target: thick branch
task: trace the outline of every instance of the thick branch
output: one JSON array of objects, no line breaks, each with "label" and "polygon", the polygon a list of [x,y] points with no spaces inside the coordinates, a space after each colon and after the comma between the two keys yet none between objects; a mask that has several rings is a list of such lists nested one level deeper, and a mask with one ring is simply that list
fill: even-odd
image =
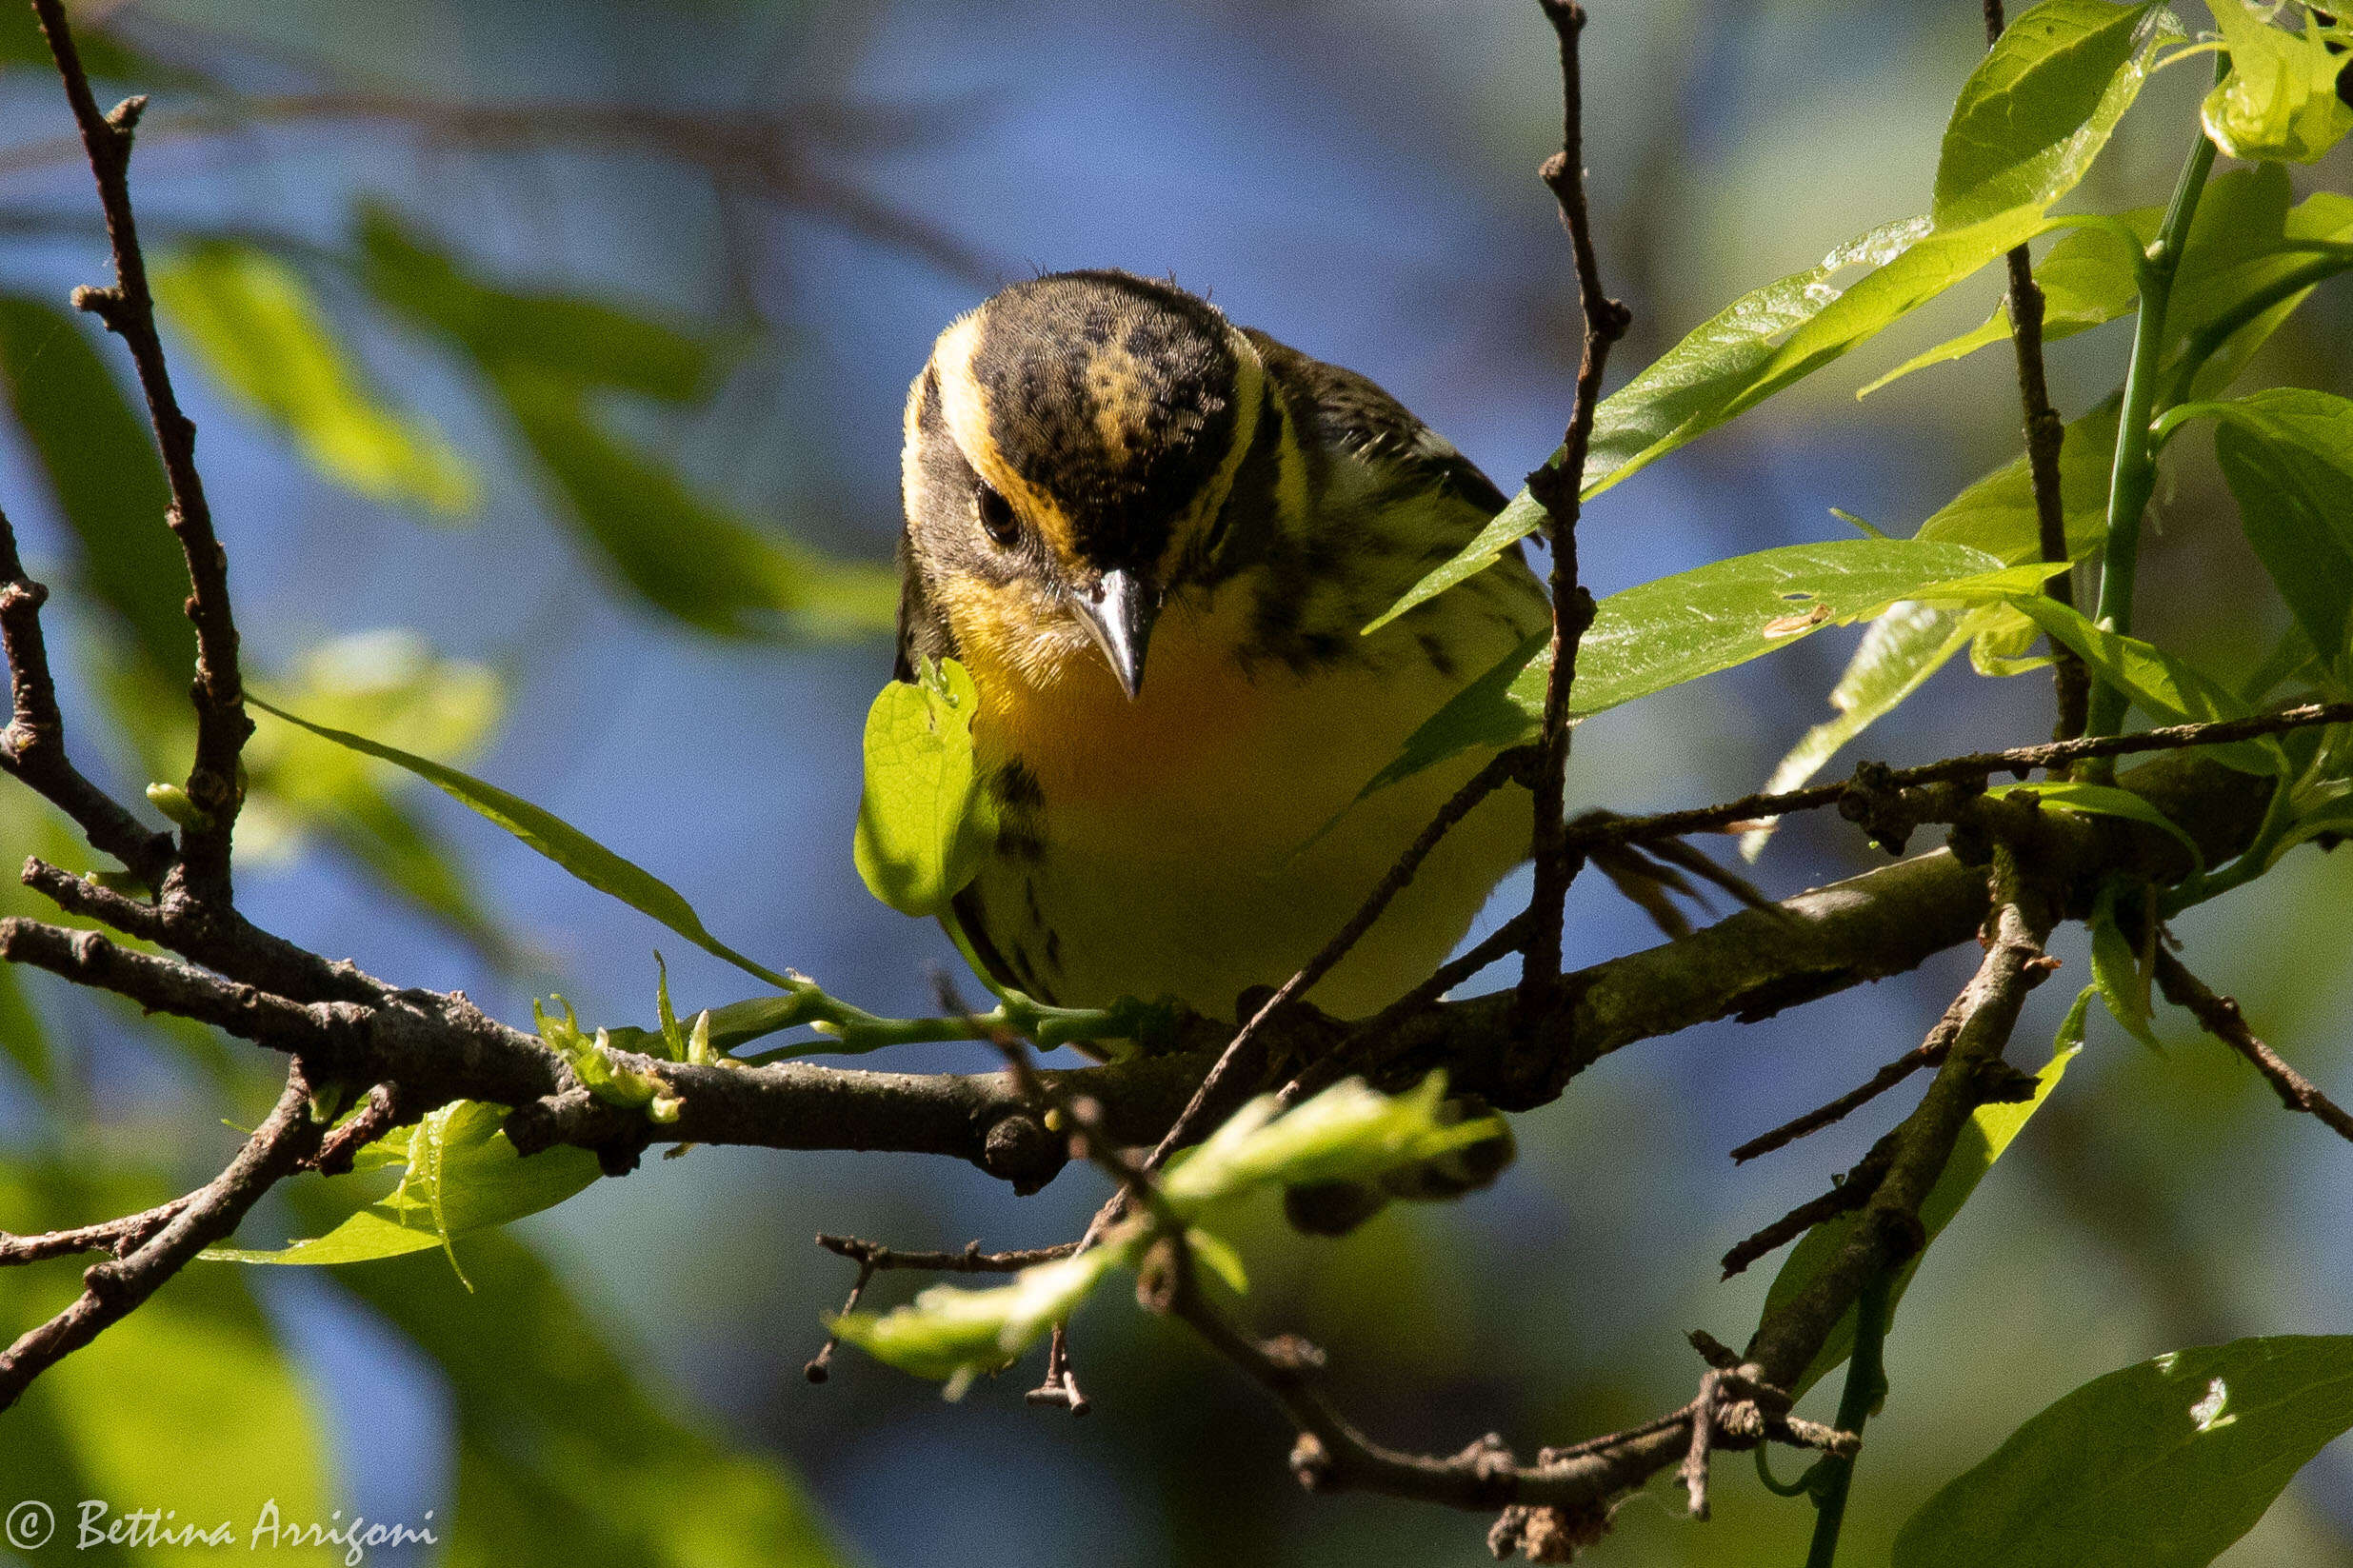
[{"label": "thick branch", "polygon": [[243,706],[237,634],[229,596],[226,554],[216,535],[194,453],[195,427],[177,404],[161,343],[128,187],[128,169],[135,125],[147,100],[134,96],[108,113],[98,109],[66,18],[62,0],[31,0],[66,89],[105,212],[115,274],[112,287],[77,288],[73,303],[98,316],[129,347],[144,395],[171,495],[166,521],[182,545],[192,586],[187,611],[195,627],[198,656],[192,693],[197,718],[196,754],[185,791],[201,818],[183,836],[183,868],[190,888],[201,897],[228,902],[230,833],[242,798],[238,757],[253,726]]}]

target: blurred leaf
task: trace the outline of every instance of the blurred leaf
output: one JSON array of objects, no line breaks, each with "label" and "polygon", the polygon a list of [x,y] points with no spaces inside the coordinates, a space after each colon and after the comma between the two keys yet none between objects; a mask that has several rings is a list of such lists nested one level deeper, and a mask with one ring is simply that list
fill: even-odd
[{"label": "blurred leaf", "polygon": [[457,1266],[451,1238],[550,1208],[591,1185],[601,1173],[593,1153],[563,1144],[526,1158],[518,1155],[503,1131],[506,1107],[461,1100],[427,1114],[417,1123],[380,1142],[370,1166],[400,1157],[406,1165],[398,1187],[369,1208],[355,1213],[324,1236],[291,1242],[282,1249],[208,1248],[201,1256],[208,1260],[266,1264],[342,1265],[441,1246]]},{"label": "blurred leaf", "polygon": [[2283,387],[2255,393],[2232,403],[2200,406],[2217,417],[2216,455],[2238,506],[2247,539],[2317,651],[2334,663],[2347,648],[2348,611],[2353,609],[2353,401],[2316,391]]},{"label": "blurred leaf", "polygon": [[[205,1529],[229,1519],[239,1550],[271,1499],[285,1523],[329,1522],[324,1434],[304,1385],[241,1279],[224,1270],[185,1273],[135,1312],[42,1375],[0,1424],[0,1462],[11,1489],[0,1506],[38,1498],[55,1509],[58,1533],[43,1560],[62,1560],[75,1539],[81,1499],[104,1499],[118,1518],[131,1509],[169,1510]],[[90,1179],[75,1171],[0,1167],[0,1228],[33,1233],[140,1210],[167,1196],[160,1183]],[[0,1271],[0,1333],[11,1340],[78,1295],[88,1257]],[[343,1551],[322,1547],[271,1555],[308,1564],[342,1563]],[[169,1554],[92,1549],[90,1561],[163,1561]],[[199,1546],[186,1559],[215,1555]]]},{"label": "blurred leaf", "polygon": [[674,469],[610,434],[593,408],[592,393],[615,389],[670,404],[690,403],[706,389],[714,358],[710,346],[675,328],[589,301],[497,289],[468,277],[453,259],[379,207],[364,211],[360,232],[364,283],[389,308],[447,340],[473,361],[541,466],[564,515],[618,582],[650,605],[703,631],[723,636],[851,636],[886,631],[895,623],[896,572],[878,563],[833,560],[752,525],[694,493]]},{"label": "blurred leaf", "polygon": [[149,666],[177,683],[187,680],[195,659],[194,632],[183,610],[188,580],[182,550],[165,524],[169,493],[150,432],[71,314],[41,301],[0,295],[0,366],[10,406],[80,550],[76,574],[82,586],[123,620]]},{"label": "blurred leaf", "polygon": [[2021,207],[2043,208],[2078,184],[2149,73],[2151,50],[2142,26],[2156,9],[2153,3],[2120,7],[2105,0],[2045,0],[2016,15],[1966,80],[1944,133],[1936,178],[1933,219],[1941,228],[1957,228]]},{"label": "blurred leaf", "polygon": [[2087,1382],[2027,1421],[1987,1459],[1945,1486],[1906,1522],[1894,1543],[1892,1562],[1901,1568],[2201,1568],[2248,1531],[2303,1465],[2353,1422],[2353,1337],[2280,1337],[2173,1352]]},{"label": "blurred leaf", "polygon": [[2130,1036],[2154,1050],[2164,1049],[2154,1033],[2149,971],[2140,953],[2118,926],[2115,911],[2117,885],[2112,882],[2101,889],[2089,925],[2091,940],[2090,965],[2094,986],[2109,1014]]},{"label": "blurred leaf", "polygon": [[[2353,30],[2336,22],[2325,27],[2307,10],[2303,31],[2293,32],[2269,25],[2274,9],[2240,0],[2209,0],[2230,61],[2229,74],[2212,89],[2202,106],[2202,120],[2208,135],[2224,154],[2246,160],[2317,161],[2353,128],[2353,108],[2338,96],[2337,80],[2343,62],[2330,50],[2329,43],[2353,44]],[[2300,9],[2288,6],[2279,13],[2292,20]]]},{"label": "blurred leaf", "polygon": [[[1959,545],[1880,539],[1857,539],[1780,547],[1716,563],[1624,590],[1602,601],[1580,646],[1570,708],[1579,719],[1755,658],[1826,626],[1876,615],[1892,602],[1985,593],[1982,576],[2002,563],[1984,552]],[[1537,733],[1549,666],[1548,634],[1542,634],[1465,688],[1409,736],[1403,751],[1363,792],[1371,792],[1475,747],[1507,747]],[[2042,566],[2016,567],[2014,588],[2032,591]]]},{"label": "blurred leaf", "polygon": [[[1809,729],[1777,765],[1762,788],[1768,794],[1801,787],[1843,746],[1897,706],[1964,646],[1972,634],[1969,613],[1905,601],[1891,607],[1871,624],[1828,699],[1837,716]],[[1742,854],[1753,861],[1772,831],[1767,825],[1751,829],[1741,837]]]},{"label": "blurred leaf", "polygon": [[0,965],[0,1047],[36,1087],[46,1090],[55,1085],[54,1063],[42,1022],[18,982],[13,965]]},{"label": "blurred leaf", "polygon": [[674,888],[544,809],[459,770],[349,732],[314,724],[278,708],[248,691],[249,705],[338,744],[401,766],[428,780],[589,885],[639,910],[713,954],[780,987],[791,989],[795,982],[741,955],[709,934],[688,902]]},{"label": "blurred leaf", "polygon": [[418,1259],[341,1271],[332,1278],[383,1314],[445,1371],[456,1419],[456,1503],[448,1516],[443,1568],[833,1568],[842,1561],[797,1478],[770,1454],[726,1446],[670,1413],[645,1351],[614,1344],[609,1326],[584,1312],[552,1271],[506,1232],[483,1231],[467,1244],[468,1266],[478,1294],[452,1290],[446,1272]]},{"label": "blurred leaf", "polygon": [[[200,84],[205,79],[184,69],[165,66],[119,42],[106,27],[110,14],[104,7],[74,6],[68,9],[77,52],[90,76],[148,90],[166,84]],[[50,76],[50,89],[55,90],[55,63],[31,8],[0,8],[0,67],[29,67]]]},{"label": "blurred leaf", "polygon": [[[1972,1113],[1944,1168],[1920,1210],[1924,1243],[1898,1270],[1888,1298],[1891,1315],[1926,1253],[1927,1246],[1955,1217],[1993,1163],[2059,1082],[2070,1059],[2080,1047],[2081,1002],[2069,1021],[2078,1033],[2071,1042],[2064,1025],[2054,1056],[2040,1073],[2034,1097],[2024,1102],[1983,1104]],[[1763,1314],[1769,1316],[1802,1292],[1843,1250],[1859,1221],[1851,1212],[1819,1223],[1802,1237],[1770,1286]],[[1851,1305],[1834,1327],[1819,1355],[1790,1392],[1800,1397],[1847,1359],[1853,1348],[1856,1315]]]},{"label": "blurred leaf", "polygon": [[282,260],[241,239],[211,239],[167,255],[150,269],[152,291],[207,367],[234,395],[293,439],[309,460],[327,475],[370,499],[414,505],[444,515],[470,512],[480,502],[480,479],[458,452],[425,420],[389,407],[340,342],[324,310],[299,273]]},{"label": "blurred leaf", "polygon": [[996,825],[987,792],[978,787],[970,731],[980,705],[972,679],[958,662],[947,660],[925,667],[916,683],[889,682],[871,704],[865,729],[865,779],[854,844],[855,863],[869,891],[881,902],[910,916],[939,916],[972,877],[994,841]]},{"label": "blurred leaf", "polygon": [[[386,886],[408,899],[498,963],[512,961],[512,942],[485,914],[486,897],[464,873],[456,851],[386,784],[409,778],[304,730],[262,725],[245,749],[249,793],[240,823],[240,854],[257,860],[290,857],[308,833],[323,834]],[[505,696],[496,673],[475,663],[441,658],[415,632],[385,629],[340,637],[306,651],[286,681],[269,684],[283,701],[337,727],[384,737],[405,748],[463,758],[476,751],[497,725]]]},{"label": "blurred leaf", "polygon": [[1033,1345],[1056,1320],[1068,1319],[1107,1271],[1129,1260],[1137,1237],[1132,1231],[1082,1253],[1023,1269],[1009,1284],[977,1291],[941,1284],[925,1289],[909,1303],[886,1314],[852,1312],[828,1319],[830,1332],[878,1360],[916,1376],[946,1382],[945,1397],[959,1399],[975,1377],[1002,1369]]},{"label": "blurred leaf", "polygon": [[703,632],[733,637],[774,635],[856,636],[886,630],[894,625],[899,591],[895,571],[880,564],[830,561],[724,512],[688,490],[678,475],[606,433],[590,415],[583,388],[532,368],[508,366],[493,378],[517,427],[562,496],[572,518],[623,583],[645,600]]}]

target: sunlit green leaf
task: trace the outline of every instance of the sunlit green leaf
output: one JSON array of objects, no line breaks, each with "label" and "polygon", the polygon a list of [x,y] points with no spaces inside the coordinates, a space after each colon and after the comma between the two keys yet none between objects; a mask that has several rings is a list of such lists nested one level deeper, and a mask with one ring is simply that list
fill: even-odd
[{"label": "sunlit green leaf", "polygon": [[518,1155],[503,1131],[506,1108],[463,1100],[433,1111],[383,1145],[386,1152],[402,1154],[406,1168],[398,1187],[371,1207],[359,1211],[324,1236],[292,1242],[281,1249],[212,1247],[201,1255],[208,1260],[253,1263],[324,1265],[352,1263],[437,1247],[449,1249],[453,1238],[552,1207],[592,1184],[601,1173],[593,1154],[563,1144],[526,1158]]},{"label": "sunlit green leaf", "polygon": [[242,240],[213,239],[164,255],[150,267],[156,299],[209,369],[239,399],[290,436],[310,462],[329,477],[370,498],[415,505],[443,515],[468,512],[480,503],[480,479],[439,431],[417,416],[389,407],[346,350],[304,278],[286,262]]},{"label": "sunlit green leaf", "polygon": [[1182,1214],[1264,1186],[1370,1181],[1508,1134],[1502,1118],[1490,1115],[1449,1121],[1443,1074],[1433,1073],[1415,1090],[1395,1097],[1380,1094],[1357,1080],[1346,1080],[1285,1113],[1274,1095],[1262,1096],[1230,1117],[1208,1140],[1168,1162],[1162,1185],[1170,1202]]},{"label": "sunlit green leaf", "polygon": [[1127,1261],[1135,1240],[1131,1237],[1023,1270],[1007,1284],[979,1291],[939,1284],[924,1291],[909,1303],[887,1314],[848,1313],[828,1320],[832,1333],[879,1360],[913,1375],[947,1382],[946,1396],[959,1399],[973,1378],[1007,1366],[1036,1342],[1056,1320],[1067,1319],[1107,1271]]},{"label": "sunlit green leaf", "polygon": [[2250,1529],[2303,1466],[2353,1422],[2353,1337],[2280,1337],[2173,1352],[2087,1382],[2027,1421],[1988,1459],[1944,1487],[1904,1524],[1893,1547],[1893,1568],[2203,1568]]},{"label": "sunlit green leaf", "polygon": [[734,951],[710,934],[687,900],[668,884],[541,807],[459,770],[353,733],[312,723],[272,705],[248,690],[247,703],[252,706],[338,744],[405,768],[430,782],[589,885],[636,908],[718,957],[781,987],[790,990],[797,982]]},{"label": "sunlit green leaf", "polygon": [[[1988,553],[2010,565],[2040,559],[2040,527],[2029,466],[2023,456],[1969,486],[1921,525],[1917,539],[1964,545]],[[2117,417],[2117,400],[2111,399],[2066,426],[2061,458],[2062,508],[2070,558],[2081,560],[2095,552],[2104,536],[2104,511]]]},{"label": "sunlit green leaf", "polygon": [[[1797,788],[1814,776],[1838,750],[1908,697],[1967,644],[1972,634],[1967,612],[1905,601],[1896,605],[1872,623],[1827,700],[1836,716],[1809,729],[1776,766],[1763,787],[1769,794]],[[1752,860],[1763,847],[1771,828],[1764,824],[1742,835],[1742,853]]]},{"label": "sunlit green leaf", "polygon": [[1963,87],[1943,140],[1931,215],[1941,228],[1960,228],[2019,207],[2043,208],[2078,183],[2145,80],[2151,64],[2142,26],[2156,9],[2153,4],[2120,6],[2105,0],[2044,0],[2015,15]]},{"label": "sunlit green leaf", "polygon": [[[1599,407],[1580,491],[1588,499],[1840,357],[2010,249],[2055,227],[2043,212],[2080,181],[2144,85],[2162,28],[2133,34],[2150,7],[2117,8],[2097,0],[2047,0],[2043,7],[2061,25],[2021,34],[2017,45],[1987,59],[1998,67],[1946,145],[1951,189],[1941,166],[1937,215],[1884,225],[1836,248],[1821,264],[1753,290],[1709,319]],[[1369,631],[1493,564],[1506,547],[1540,527],[1544,511],[1524,489],[1465,549],[1428,574],[1366,630]],[[1872,269],[1843,289],[1833,279],[1852,266]],[[2102,61],[2114,62],[2107,78],[2092,80]]]},{"label": "sunlit green leaf", "polygon": [[[1998,559],[1965,546],[1913,541],[1857,539],[1776,548],[1722,561],[1622,591],[1602,601],[1580,647],[1570,710],[1579,719],[1765,654],[1825,626],[1873,616],[1896,601],[1996,597],[2003,586],[2030,592],[2045,574],[2040,566],[2021,567],[1990,586],[1981,579],[2002,567]],[[1540,636],[1460,692],[1409,737],[1402,754],[1366,786],[1366,794],[1472,748],[1499,748],[1519,743],[1537,731],[1549,666],[1547,638]]]},{"label": "sunlit green leaf", "polygon": [[[2180,657],[2142,640],[2114,633],[2095,625],[2080,611],[2042,596],[2021,595],[2012,600],[2013,606],[2036,621],[2048,635],[2069,646],[2084,659],[2096,678],[2123,689],[2147,715],[2164,724],[2204,724],[2248,716],[2249,708],[2228,688]],[[2240,770],[2266,774],[2278,772],[2283,761],[2276,745],[2263,741],[2246,741],[2204,748],[2217,760]]]},{"label": "sunlit green leaf", "polygon": [[165,525],[169,493],[147,423],[133,412],[117,381],[74,318],[59,307],[23,297],[0,296],[0,366],[10,404],[78,548],[76,578],[89,594],[122,620],[150,668],[174,683],[186,681],[195,663],[195,634],[183,610],[188,580],[181,548]]},{"label": "sunlit green leaf", "polygon": [[[1889,1311],[1899,1302],[1931,1242],[1959,1212],[1990,1167],[2056,1086],[2080,1045],[2081,1004],[2071,1017],[2078,1033],[2075,1041],[2066,1040],[2064,1027],[2054,1055],[2039,1075],[2034,1096],[2025,1102],[1983,1103],[1972,1113],[1940,1178],[1920,1208],[1919,1217],[1924,1235],[1923,1247],[1898,1268],[1889,1296]],[[1798,1241],[1768,1290],[1764,1315],[1769,1317],[1805,1289],[1843,1250],[1859,1221],[1851,1212],[1817,1224]],[[1853,1350],[1856,1315],[1851,1305],[1832,1331],[1819,1355],[1790,1392],[1800,1396],[1846,1360]]]},{"label": "sunlit green leaf", "polygon": [[980,703],[970,676],[957,661],[947,660],[925,669],[919,681],[887,683],[870,705],[865,731],[865,779],[854,844],[855,864],[870,892],[880,901],[909,915],[938,916],[977,871],[996,834],[990,798],[978,780],[970,732]]},{"label": "sunlit green leaf", "polygon": [[2272,8],[2243,0],[2211,0],[2210,6],[2230,58],[2230,73],[2205,97],[2201,115],[2207,133],[2223,153],[2242,159],[2313,162],[2353,129],[2353,108],[2338,96],[2337,78],[2343,63],[2329,42],[2353,43],[2353,30],[2339,25],[2324,26],[2308,11],[2292,6],[2282,11],[2281,20],[2305,22],[2301,32],[2271,26]]}]

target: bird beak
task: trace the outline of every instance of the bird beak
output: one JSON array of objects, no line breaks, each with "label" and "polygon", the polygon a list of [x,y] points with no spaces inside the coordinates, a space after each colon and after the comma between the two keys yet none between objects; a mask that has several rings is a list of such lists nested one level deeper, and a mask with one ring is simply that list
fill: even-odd
[{"label": "bird beak", "polygon": [[1162,591],[1143,576],[1122,569],[1106,570],[1095,586],[1081,593],[1077,605],[1080,620],[1106,658],[1126,695],[1133,701],[1140,688],[1151,628],[1161,607]]}]

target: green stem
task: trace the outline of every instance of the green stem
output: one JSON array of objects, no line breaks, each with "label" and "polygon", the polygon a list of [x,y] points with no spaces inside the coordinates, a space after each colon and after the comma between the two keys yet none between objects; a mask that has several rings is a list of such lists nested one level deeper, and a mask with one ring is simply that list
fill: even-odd
[{"label": "green stem", "polygon": [[[2142,288],[2133,354],[2124,386],[2111,476],[2106,535],[2095,620],[2121,634],[2130,634],[2142,522],[2155,486],[2156,472],[2151,435],[2169,297],[2194,213],[2216,154],[2215,146],[2203,130],[2184,168],[2142,275]],[[2117,732],[2129,703],[2126,693],[2113,683],[2102,682],[2092,695],[2088,733],[2098,735]]]},{"label": "green stem", "polygon": [[[1883,1354],[1892,1280],[1884,1269],[1867,1280],[1856,1302],[1856,1340],[1835,1422],[1839,1430],[1861,1437],[1871,1411],[1885,1394]],[[1817,1518],[1805,1568],[1832,1568],[1854,1467],[1859,1457],[1827,1456],[1818,1463],[1819,1479],[1815,1482]]]}]

